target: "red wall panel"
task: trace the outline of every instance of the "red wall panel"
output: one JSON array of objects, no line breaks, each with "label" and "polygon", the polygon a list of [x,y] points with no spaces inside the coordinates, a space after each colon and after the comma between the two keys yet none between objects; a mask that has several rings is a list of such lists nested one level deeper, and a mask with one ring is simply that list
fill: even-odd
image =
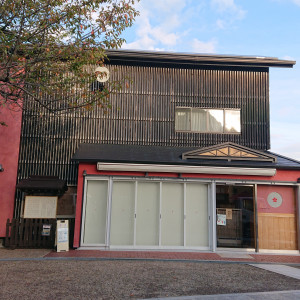
[{"label": "red wall panel", "polygon": [[[294,214],[296,210],[296,206],[295,195],[296,192],[294,187],[280,186],[270,185],[272,186],[258,185],[257,194],[257,199],[258,213],[272,213],[277,214],[275,213],[286,214]],[[273,192],[275,192],[279,194],[282,198],[282,204],[278,207],[275,208],[270,206],[267,200],[268,195]]]},{"label": "red wall panel", "polygon": [[0,237],[5,237],[6,223],[7,218],[12,218],[13,214],[15,197],[15,190],[17,174],[19,150],[20,137],[22,113],[20,110],[13,111],[5,107],[0,107],[0,121],[5,122],[7,126],[0,126],[0,163],[4,169],[4,172],[0,172]]}]

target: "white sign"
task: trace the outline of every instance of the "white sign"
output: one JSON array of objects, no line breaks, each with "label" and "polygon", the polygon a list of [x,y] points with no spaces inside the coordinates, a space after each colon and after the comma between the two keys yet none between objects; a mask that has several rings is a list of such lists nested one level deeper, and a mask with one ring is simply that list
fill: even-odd
[{"label": "white sign", "polygon": [[57,240],[59,244],[60,243],[68,242],[68,228],[58,228],[58,236]]},{"label": "white sign", "polygon": [[267,201],[270,206],[274,208],[277,208],[281,206],[283,201],[282,197],[279,193],[275,192],[273,192],[269,194],[267,198]]},{"label": "white sign", "polygon": [[217,225],[226,226],[226,214],[217,214]]},{"label": "white sign", "polygon": [[57,252],[69,251],[69,237],[68,239],[69,231],[68,220],[58,220],[57,223]]},{"label": "white sign", "polygon": [[45,219],[56,218],[57,205],[57,201],[58,197],[48,196],[26,196],[25,199],[24,218],[36,218]]}]

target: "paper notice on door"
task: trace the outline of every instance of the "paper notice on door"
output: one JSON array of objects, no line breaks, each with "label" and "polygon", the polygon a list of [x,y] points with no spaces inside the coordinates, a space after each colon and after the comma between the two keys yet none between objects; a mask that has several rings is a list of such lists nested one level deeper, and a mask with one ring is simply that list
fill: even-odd
[{"label": "paper notice on door", "polygon": [[226,226],[226,214],[217,214],[217,225]]},{"label": "paper notice on door", "polygon": [[226,209],[226,219],[228,220],[232,220],[232,209]]}]

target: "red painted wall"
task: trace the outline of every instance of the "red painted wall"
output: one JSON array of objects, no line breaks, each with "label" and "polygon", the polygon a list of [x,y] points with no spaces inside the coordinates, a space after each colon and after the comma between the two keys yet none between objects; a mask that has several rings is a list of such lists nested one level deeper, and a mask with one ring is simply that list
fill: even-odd
[{"label": "red painted wall", "polygon": [[11,110],[6,107],[0,107],[0,121],[6,123],[7,127],[0,125],[0,163],[5,171],[0,172],[0,237],[5,237],[7,217],[12,219],[13,215],[15,196],[15,190],[17,175],[18,163],[19,149],[21,126],[22,113],[19,109]]},{"label": "red painted wall", "polygon": [[[257,200],[258,212],[261,213],[272,213],[277,214],[275,213],[286,214],[294,214],[296,210],[296,203],[295,198],[296,200],[295,194],[296,192],[294,187],[278,186],[270,186],[258,185],[257,192]],[[278,207],[275,208],[270,206],[267,200],[268,195],[273,192],[279,193],[282,198],[282,204]]]},{"label": "red painted wall", "polygon": [[[81,224],[82,212],[83,190],[83,186],[84,178],[83,173],[85,170],[87,175],[94,175],[121,176],[144,177],[146,173],[140,172],[117,172],[97,171],[96,163],[79,163],[78,180],[76,210],[75,229],[74,236],[74,240],[73,247],[79,247],[80,243],[80,236]],[[273,181],[291,181],[296,182],[300,175],[300,171],[288,170],[277,170],[276,175],[268,177],[266,176],[251,176],[229,175],[222,175],[200,174],[181,174],[182,177],[187,178],[206,178],[213,179],[211,178],[226,179],[249,180],[261,180],[270,182]],[[149,172],[148,175],[150,177],[170,177],[174,178],[179,177],[179,174],[173,173],[153,173]],[[286,188],[287,190],[284,195],[289,195],[287,194],[295,189],[288,187],[283,187],[285,192]],[[262,197],[263,193],[268,193],[268,190],[261,189],[260,192]],[[291,207],[289,205],[289,210]]]}]

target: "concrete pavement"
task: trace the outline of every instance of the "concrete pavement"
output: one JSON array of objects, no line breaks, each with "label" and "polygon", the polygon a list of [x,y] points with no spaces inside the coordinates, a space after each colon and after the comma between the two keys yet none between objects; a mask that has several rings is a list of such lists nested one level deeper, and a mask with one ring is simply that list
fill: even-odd
[{"label": "concrete pavement", "polygon": [[151,298],[151,300],[282,300],[286,299],[295,300],[299,300],[300,298],[300,290],[294,290],[290,291],[282,291],[270,292],[248,293],[227,294],[211,295],[207,295],[189,296],[179,297],[157,298]]}]

